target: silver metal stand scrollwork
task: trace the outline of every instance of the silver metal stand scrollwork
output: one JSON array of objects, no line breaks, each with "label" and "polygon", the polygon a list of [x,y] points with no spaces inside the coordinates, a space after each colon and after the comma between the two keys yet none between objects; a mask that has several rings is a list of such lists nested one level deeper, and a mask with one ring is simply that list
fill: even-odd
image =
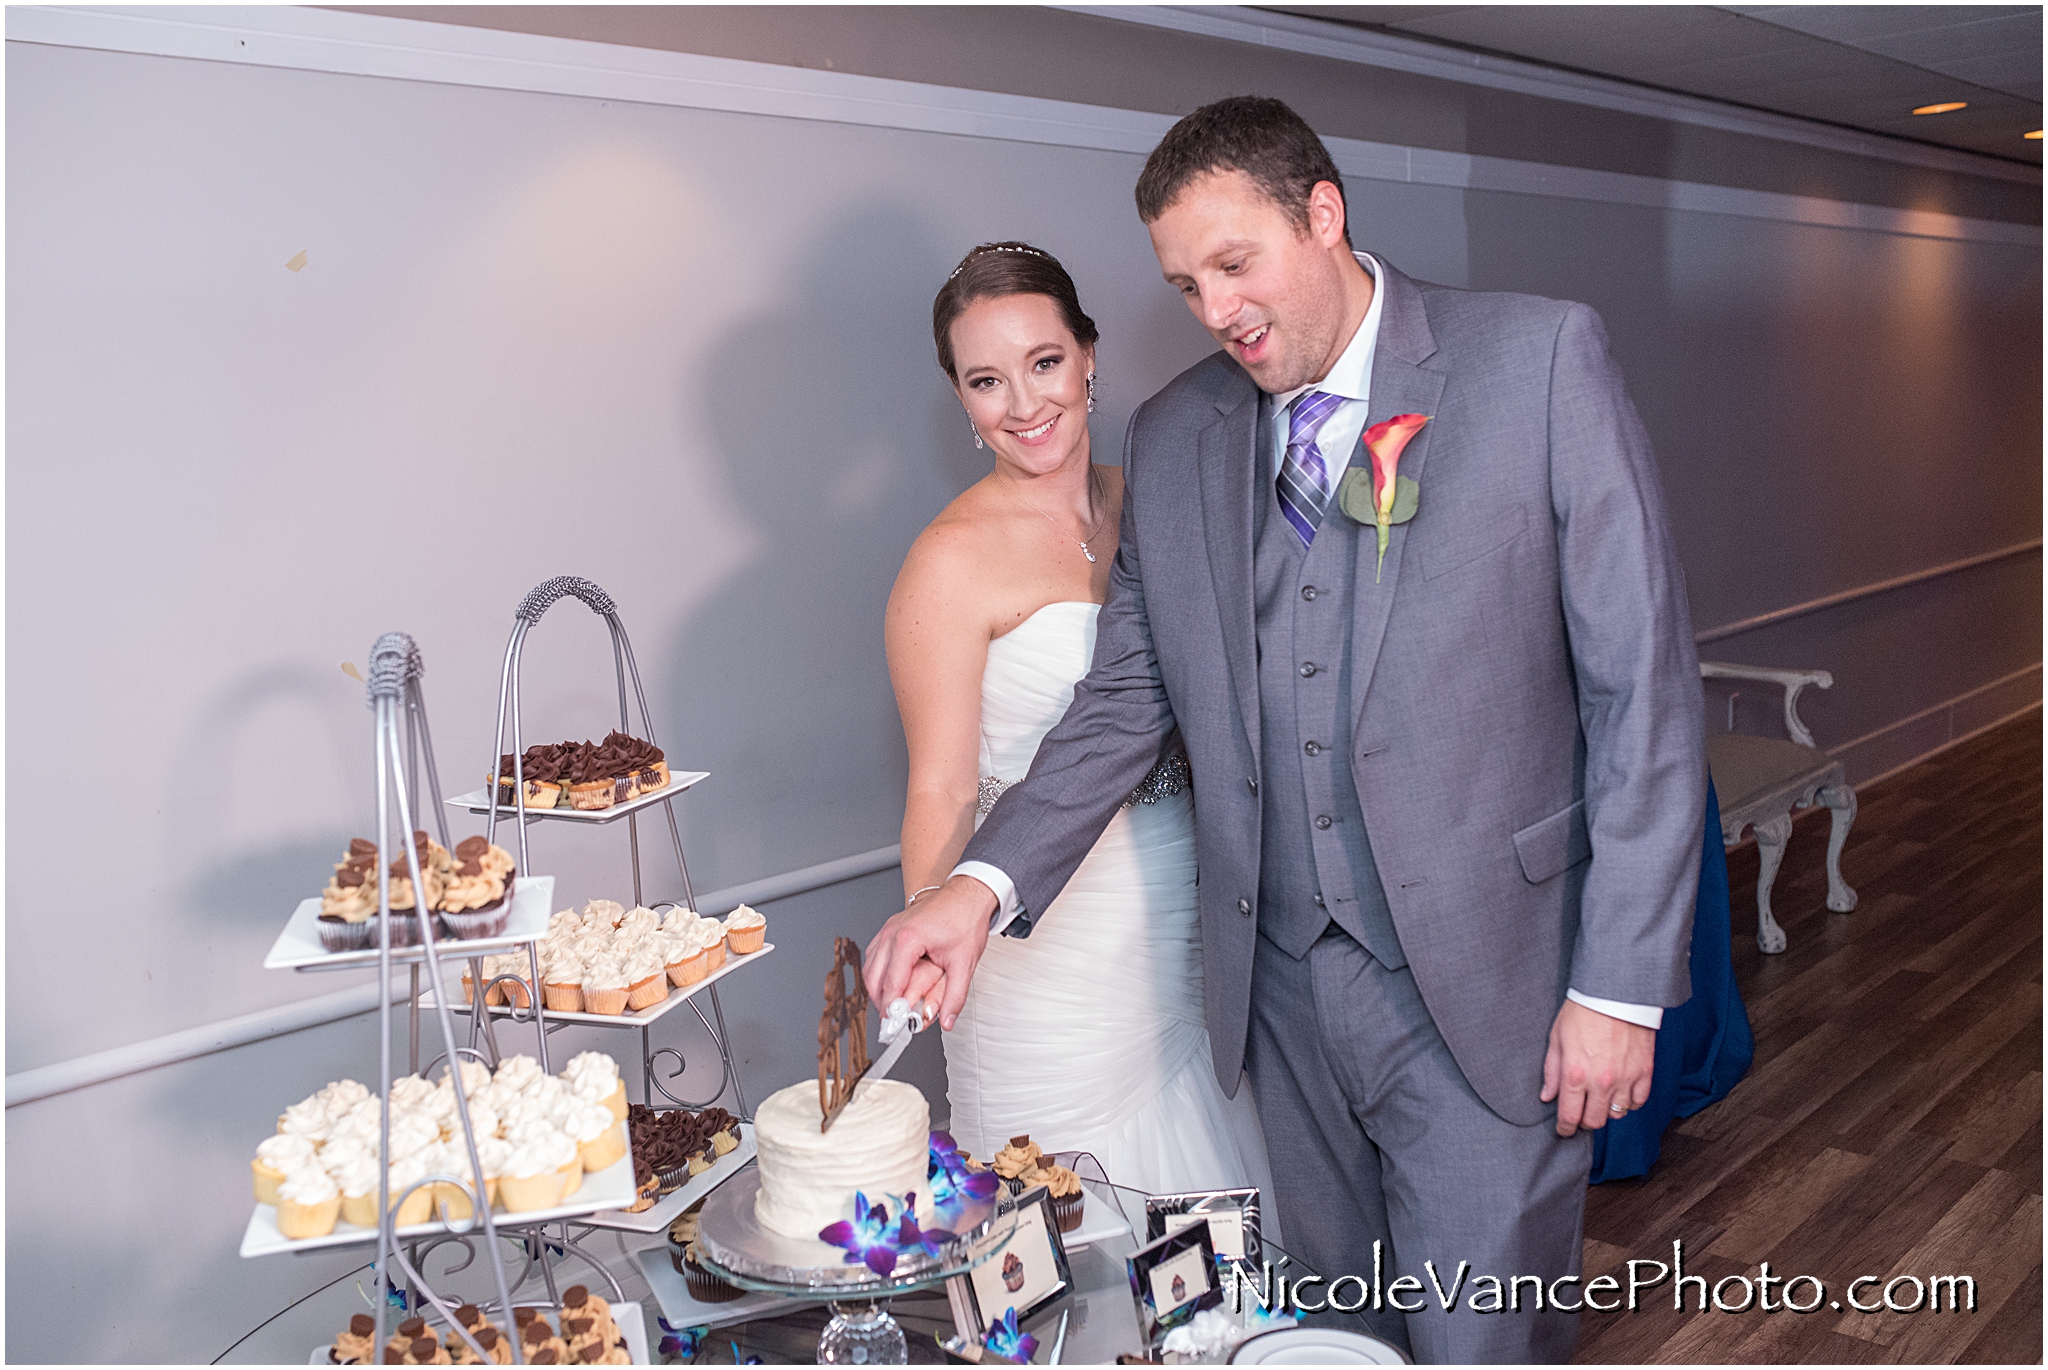
[{"label": "silver metal stand scrollwork", "polygon": [[[598,585],[581,577],[559,576],[542,583],[520,600],[504,657],[489,788],[486,839],[493,840],[501,811],[516,822],[520,871],[528,869],[527,827],[556,814],[527,808],[520,696],[521,662],[525,637],[552,605],[564,598],[576,598],[605,620],[613,647],[620,730],[659,746],[630,643],[612,598]],[[705,991],[712,1009],[709,1017],[693,998],[689,1004],[719,1050],[722,1072],[718,1090],[703,1102],[687,1101],[674,1094],[655,1073],[656,1059],[673,1056],[677,1067],[663,1078],[674,1080],[685,1072],[688,1062],[675,1047],[652,1048],[647,1024],[640,1025],[644,1102],[657,1108],[657,1096],[682,1109],[709,1107],[730,1089],[743,1117],[750,1113],[732,1053],[715,984]],[[679,789],[657,800],[666,821],[682,886],[682,906],[695,912],[696,902],[673,803]],[[536,947],[528,946],[532,971],[530,1012],[537,1031],[542,1068],[547,1068],[546,1040],[548,1032],[541,1004],[542,984]],[[626,812],[635,904],[645,904],[636,811]],[[514,798],[509,806],[503,804],[498,768],[510,724]],[[479,992],[472,1024],[472,1044],[490,1019]],[[639,732],[634,731],[632,709],[637,705]],[[588,821],[607,822],[603,816],[578,815]]]}]

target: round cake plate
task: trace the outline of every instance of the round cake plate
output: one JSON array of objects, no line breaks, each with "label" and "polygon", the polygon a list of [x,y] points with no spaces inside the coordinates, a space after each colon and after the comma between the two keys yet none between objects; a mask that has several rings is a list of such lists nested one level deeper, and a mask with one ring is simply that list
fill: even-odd
[{"label": "round cake plate", "polygon": [[[907,1339],[887,1310],[890,1296],[926,1287],[968,1270],[1002,1250],[1016,1229],[1016,1210],[999,1213],[995,1198],[928,1213],[922,1231],[944,1234],[940,1253],[903,1255],[889,1277],[879,1277],[863,1263],[847,1263],[844,1250],[823,1241],[786,1238],[762,1227],[755,1213],[760,1171],[748,1168],[706,1198],[700,1211],[699,1252],[701,1260],[742,1288],[830,1302],[834,1315],[821,1334],[817,1359],[820,1364],[905,1364],[908,1359]],[[999,1238],[977,1257],[974,1246],[992,1234]]]},{"label": "round cake plate", "polygon": [[740,1287],[819,1300],[853,1300],[878,1298],[926,1287],[969,1269],[1002,1250],[1008,1235],[975,1260],[972,1248],[1004,1223],[1014,1232],[1016,1212],[999,1213],[995,1198],[918,1214],[922,1231],[941,1234],[944,1242],[937,1257],[920,1251],[900,1257],[892,1275],[881,1277],[863,1263],[846,1263],[844,1250],[822,1241],[789,1238],[765,1229],[755,1215],[760,1171],[749,1167],[705,1198],[700,1214],[700,1256]]}]

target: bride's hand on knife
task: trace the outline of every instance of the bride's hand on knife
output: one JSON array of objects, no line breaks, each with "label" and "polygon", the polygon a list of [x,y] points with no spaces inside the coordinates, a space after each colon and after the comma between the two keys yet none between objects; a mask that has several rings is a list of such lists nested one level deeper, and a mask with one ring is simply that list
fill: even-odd
[{"label": "bride's hand on knife", "polygon": [[943,887],[890,918],[867,947],[864,962],[864,978],[872,1001],[884,1006],[900,997],[918,1001],[930,998],[934,989],[942,988],[939,1023],[950,1031],[963,1004],[977,963],[988,941],[990,920],[998,905],[993,891],[968,875],[953,876]]}]

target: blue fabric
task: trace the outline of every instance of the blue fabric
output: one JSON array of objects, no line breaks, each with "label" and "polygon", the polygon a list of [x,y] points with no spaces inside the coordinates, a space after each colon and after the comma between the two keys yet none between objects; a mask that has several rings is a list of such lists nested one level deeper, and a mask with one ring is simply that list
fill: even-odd
[{"label": "blue fabric", "polygon": [[1718,800],[1710,780],[1690,962],[1692,996],[1685,1004],[1666,1010],[1657,1039],[1651,1095],[1643,1107],[1596,1132],[1590,1183],[1646,1175],[1659,1156],[1663,1134],[1674,1118],[1690,1116],[1725,1096],[1750,1066],[1755,1051],[1751,1027],[1733,975],[1730,889],[1721,834]]}]

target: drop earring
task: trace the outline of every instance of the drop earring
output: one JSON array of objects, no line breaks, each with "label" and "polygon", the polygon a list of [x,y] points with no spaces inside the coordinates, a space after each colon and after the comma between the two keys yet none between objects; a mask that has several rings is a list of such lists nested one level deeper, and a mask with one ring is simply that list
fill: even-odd
[{"label": "drop earring", "polygon": [[1087,375],[1087,412],[1094,413],[1096,406],[1096,377],[1092,372]]},{"label": "drop earring", "polygon": [[977,449],[983,449],[985,445],[979,433],[978,428],[970,417],[970,429],[974,436],[975,445]]}]

